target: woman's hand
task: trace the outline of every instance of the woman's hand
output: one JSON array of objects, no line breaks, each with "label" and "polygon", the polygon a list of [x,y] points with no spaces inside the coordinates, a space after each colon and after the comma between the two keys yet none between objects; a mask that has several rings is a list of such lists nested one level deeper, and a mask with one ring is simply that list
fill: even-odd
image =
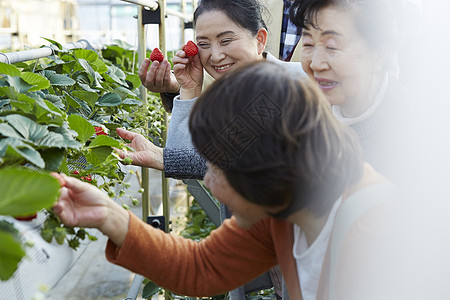
[{"label": "woman's hand", "polygon": [[162,171],[164,169],[163,158],[163,148],[157,146],[150,142],[148,139],[141,135],[121,128],[117,128],[116,133],[121,137],[132,142],[126,146],[128,146],[136,151],[132,152],[129,152],[117,149],[116,151],[121,158],[123,159],[127,157],[131,158],[133,166],[135,165],[157,169]]},{"label": "woman's hand", "polygon": [[173,58],[173,63],[174,65],[173,70],[176,78],[181,87],[180,90],[180,99],[183,100],[191,99],[200,95],[202,89],[203,79],[203,67],[200,61],[198,54],[189,58],[183,50],[179,50]]},{"label": "woman's hand", "polygon": [[138,73],[143,86],[152,92],[159,93],[179,93],[180,85],[175,77],[171,71],[171,65],[165,58],[161,63],[157,61],[151,62],[147,57],[141,65]]},{"label": "woman's hand", "polygon": [[116,245],[120,247],[124,240],[128,230],[129,218],[129,213],[119,205],[113,201],[103,192],[94,186],[90,184],[68,176],[64,174],[51,173],[60,182],[61,188],[61,193],[57,203],[53,206],[53,210],[59,217],[64,224],[73,227],[85,227],[96,228],[109,237]]}]

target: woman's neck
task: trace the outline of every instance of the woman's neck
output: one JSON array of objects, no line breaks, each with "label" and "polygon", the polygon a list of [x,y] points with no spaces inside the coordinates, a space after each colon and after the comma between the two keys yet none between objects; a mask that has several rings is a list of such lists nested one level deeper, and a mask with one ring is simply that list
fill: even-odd
[{"label": "woman's neck", "polygon": [[379,94],[385,92],[385,89],[383,89],[386,77],[381,75],[374,76],[372,80],[367,89],[361,92],[357,99],[348,102],[347,105],[342,105],[341,107],[342,115],[346,118],[355,118],[360,116],[366,112],[376,101],[378,97],[383,97]]},{"label": "woman's neck", "polygon": [[311,245],[316,239],[324,227],[329,215],[329,211],[322,216],[318,218],[315,214],[308,210],[302,210],[297,212],[290,216],[288,220],[293,223],[300,227],[303,232],[305,233],[308,245]]}]

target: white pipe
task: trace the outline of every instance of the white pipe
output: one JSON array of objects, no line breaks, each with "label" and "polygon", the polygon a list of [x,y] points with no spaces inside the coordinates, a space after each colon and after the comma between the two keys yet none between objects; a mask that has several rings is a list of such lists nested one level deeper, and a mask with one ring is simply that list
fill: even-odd
[{"label": "white pipe", "polygon": [[155,11],[158,7],[159,6],[157,1],[155,0],[120,0],[122,1],[134,4],[144,6],[142,7],[148,8],[153,11]]},{"label": "white pipe", "polygon": [[191,14],[187,14],[183,13],[170,9],[166,9],[166,14],[176,16],[187,21],[192,22],[193,20],[193,16]]},{"label": "white pipe", "polygon": [[[51,46],[46,46],[41,48],[9,53],[0,53],[0,62],[11,64],[37,59],[49,56],[54,54],[54,51]],[[62,45],[62,47],[69,50],[77,48],[87,48],[88,44],[86,41],[81,41],[72,43]]]}]

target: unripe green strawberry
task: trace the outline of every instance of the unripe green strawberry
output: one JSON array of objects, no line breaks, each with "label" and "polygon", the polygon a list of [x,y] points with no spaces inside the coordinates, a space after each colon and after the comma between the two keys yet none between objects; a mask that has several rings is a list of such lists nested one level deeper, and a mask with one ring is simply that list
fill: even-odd
[{"label": "unripe green strawberry", "polygon": [[151,61],[156,61],[154,60],[161,62],[163,61],[164,57],[163,53],[161,52],[159,48],[155,48],[151,53],[150,58]]},{"label": "unripe green strawberry", "polygon": [[193,42],[192,41],[188,41],[184,48],[185,49],[183,49],[187,56],[194,56],[198,53],[198,49],[197,45]]}]

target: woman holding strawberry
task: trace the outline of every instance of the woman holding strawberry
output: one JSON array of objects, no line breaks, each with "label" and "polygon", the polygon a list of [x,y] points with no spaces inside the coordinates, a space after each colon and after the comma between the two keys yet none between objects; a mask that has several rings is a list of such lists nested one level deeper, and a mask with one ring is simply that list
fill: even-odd
[{"label": "woman holding strawberry", "polygon": [[[203,89],[205,80],[212,78],[216,79],[248,62],[265,60],[282,66],[294,78],[306,77],[300,63],[289,62],[282,62],[269,53],[265,51],[268,34],[263,17],[264,7],[256,0],[202,0],[194,13],[194,19],[196,38],[198,49],[198,55],[188,55],[186,47],[178,51],[173,59],[173,75],[170,71],[170,65],[165,59],[160,63],[153,63],[149,70],[149,60],[143,63],[139,72],[140,78],[144,85],[154,91],[165,91],[171,93],[179,93],[174,100],[165,151],[139,137],[140,142],[134,141],[139,135],[120,129],[116,130],[119,136],[132,141],[130,146],[137,152],[119,153],[122,157],[129,156],[133,160],[133,164],[165,170],[166,176],[178,178],[202,178],[205,171],[205,163],[196,153],[193,148],[187,124],[190,110]],[[187,45],[190,53],[193,45]],[[144,165],[142,156],[146,156]],[[163,102],[165,98],[162,94]]]}]

